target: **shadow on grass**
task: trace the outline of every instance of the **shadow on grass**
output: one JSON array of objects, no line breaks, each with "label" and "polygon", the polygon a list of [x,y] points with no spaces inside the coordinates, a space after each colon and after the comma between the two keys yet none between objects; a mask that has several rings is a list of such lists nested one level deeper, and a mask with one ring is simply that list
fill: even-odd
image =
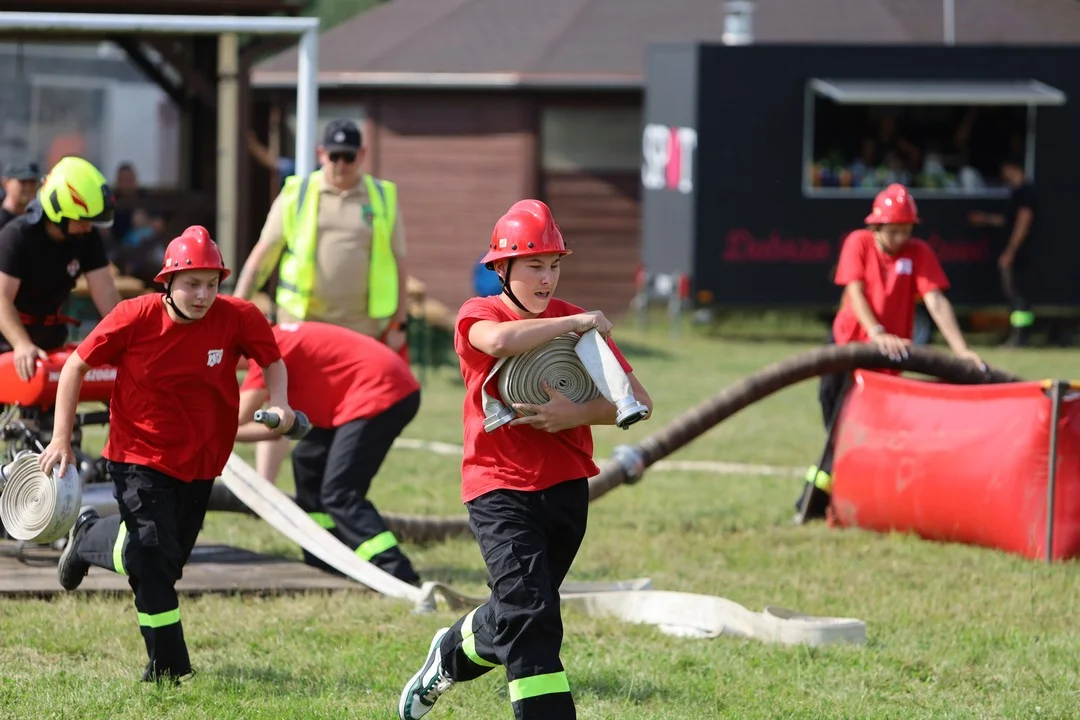
[{"label": "shadow on grass", "polygon": [[332,676],[324,674],[314,677],[300,672],[293,674],[287,670],[268,666],[243,666],[231,664],[215,667],[211,673],[217,681],[232,687],[257,687],[262,694],[277,696],[305,696],[320,697],[325,696],[330,688],[340,689],[344,691],[355,692],[363,686],[362,680],[347,674]]}]

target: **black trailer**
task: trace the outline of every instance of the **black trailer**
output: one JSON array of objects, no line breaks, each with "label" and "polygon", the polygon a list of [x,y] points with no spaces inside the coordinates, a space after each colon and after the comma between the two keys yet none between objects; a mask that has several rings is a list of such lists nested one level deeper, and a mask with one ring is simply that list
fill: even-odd
[{"label": "black trailer", "polygon": [[1034,304],[1080,309],[1080,231],[1080,47],[873,46],[661,44],[649,48],[643,136],[643,262],[648,273],[689,273],[698,306],[834,308],[840,296],[831,278],[843,237],[863,224],[875,194],[889,181],[902,180],[912,188],[923,220],[914,233],[935,247],[953,286],[948,295],[960,307],[1003,305],[997,259],[1007,240],[1006,231],[972,226],[968,217],[973,210],[1004,212],[1009,192],[1000,179],[1000,164],[1006,157],[1021,158],[1036,190],[1039,207],[1029,250],[1036,283],[1026,290]]}]

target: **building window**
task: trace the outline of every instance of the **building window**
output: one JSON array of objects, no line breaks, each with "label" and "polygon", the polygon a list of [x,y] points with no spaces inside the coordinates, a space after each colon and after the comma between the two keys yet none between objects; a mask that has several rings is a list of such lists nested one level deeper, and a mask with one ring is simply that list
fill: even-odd
[{"label": "building window", "polygon": [[640,168],[642,113],[641,108],[588,108],[548,107],[543,109],[541,116],[541,132],[542,166],[545,171],[564,172],[597,171],[615,171],[638,172]]},{"label": "building window", "polygon": [[975,81],[811,80],[807,86],[804,124],[803,193],[810,197],[871,196],[894,181],[919,191],[919,196],[1003,196],[1008,194],[1000,173],[1002,162],[1011,158],[1022,162],[1030,178],[1034,178],[1035,114],[1037,105],[1058,105],[1065,101],[1062,92],[1033,80]]}]

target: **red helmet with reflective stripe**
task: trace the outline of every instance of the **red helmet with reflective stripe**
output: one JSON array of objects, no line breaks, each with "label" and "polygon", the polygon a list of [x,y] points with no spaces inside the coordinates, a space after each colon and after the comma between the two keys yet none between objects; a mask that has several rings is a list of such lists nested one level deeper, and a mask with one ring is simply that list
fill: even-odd
[{"label": "red helmet with reflective stripe", "polygon": [[916,203],[908,188],[901,184],[895,183],[888,186],[877,195],[874,201],[871,213],[865,220],[867,225],[890,224],[914,224],[920,222]]},{"label": "red helmet with reflective stripe", "polygon": [[196,270],[218,270],[222,281],[230,275],[230,271],[225,266],[221,252],[204,226],[190,226],[180,236],[171,241],[166,250],[162,269],[153,280],[163,284],[166,278],[175,273]]},{"label": "red helmet with reflective stripe", "polygon": [[491,270],[495,261],[521,257],[556,253],[561,256],[571,254],[571,250],[567,249],[564,239],[547,205],[539,200],[527,199],[515,203],[497,222],[494,228],[489,250],[480,261]]}]

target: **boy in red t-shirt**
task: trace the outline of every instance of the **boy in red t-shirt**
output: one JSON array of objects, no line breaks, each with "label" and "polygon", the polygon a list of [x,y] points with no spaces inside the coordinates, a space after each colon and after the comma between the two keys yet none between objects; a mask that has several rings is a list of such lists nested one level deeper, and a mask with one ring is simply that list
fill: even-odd
[{"label": "boy in red t-shirt", "polygon": [[528,413],[489,433],[485,431],[482,384],[498,358],[520,355],[565,334],[599,330],[629,377],[634,396],[651,409],[652,401],[609,336],[613,325],[599,311],[585,312],[580,307],[552,298],[559,279],[561,257],[570,254],[546,204],[535,200],[517,202],[495,225],[489,251],[481,261],[499,273],[502,295],[470,299],[460,308],[454,340],[466,386],[463,414],[464,454],[462,466],[462,497],[489,573],[490,600],[449,627],[436,632],[423,665],[404,687],[399,700],[400,720],[416,720],[427,713],[441,694],[456,682],[471,680],[500,665],[505,666],[513,712],[517,720],[563,720],[576,717],[574,703],[559,655],[563,634],[558,591],[585,535],[589,498],[588,477],[597,474],[590,425],[615,424],[616,410],[603,398],[579,404],[544,384],[550,402],[540,405],[515,405],[513,409]]},{"label": "boy in red t-shirt", "polygon": [[65,363],[60,375],[52,440],[39,459],[41,469],[48,474],[57,463],[61,472],[76,459],[70,444],[79,391],[84,375],[93,367],[108,363],[119,368],[110,402],[110,432],[104,451],[120,514],[100,519],[95,509],[84,509],[73,527],[58,566],[59,581],[66,590],[75,590],[92,565],[128,576],[149,660],[142,680],[175,682],[192,672],[175,588],[202,526],[212,485],[229,458],[237,428],[239,390],[235,369],[242,354],[264,368],[271,387],[273,411],[284,418],[277,431],[288,432],[295,418],[288,403],[286,370],[268,322],[253,303],[218,294],[218,283],[229,275],[220,253],[204,227],[192,226],[169,244],[157,281],[167,290],[123,301],[100,322]]},{"label": "boy in red t-shirt", "polygon": [[[979,356],[967,347],[950,303],[944,294],[949,282],[932,248],[923,240],[912,237],[913,226],[920,221],[915,200],[905,186],[893,183],[876,195],[871,214],[865,219],[868,228],[854,231],[845,238],[833,282],[844,287],[842,305],[834,320],[828,341],[840,345],[856,342],[872,342],[893,360],[906,357],[913,331],[916,301],[921,297],[928,311],[956,356],[984,366]],[[829,503],[832,483],[833,444],[830,438],[826,444],[820,464],[808,470],[802,496],[796,504],[800,520],[824,517]],[[831,426],[847,386],[850,372],[821,376],[819,397],[827,433]]]},{"label": "boy in red t-shirt", "polygon": [[[371,484],[394,441],[417,414],[421,397],[420,386],[403,357],[379,340],[336,325],[316,321],[275,325],[274,333],[284,361],[292,370],[288,379],[288,395],[314,426],[292,451],[292,463],[298,505],[361,557],[409,584],[420,585],[419,576],[373,504],[366,497]],[[269,429],[253,421],[254,412],[268,400],[265,379],[259,367],[252,367],[241,385],[238,442],[256,442],[277,437]],[[304,551],[305,562],[330,571],[325,562]]]}]

